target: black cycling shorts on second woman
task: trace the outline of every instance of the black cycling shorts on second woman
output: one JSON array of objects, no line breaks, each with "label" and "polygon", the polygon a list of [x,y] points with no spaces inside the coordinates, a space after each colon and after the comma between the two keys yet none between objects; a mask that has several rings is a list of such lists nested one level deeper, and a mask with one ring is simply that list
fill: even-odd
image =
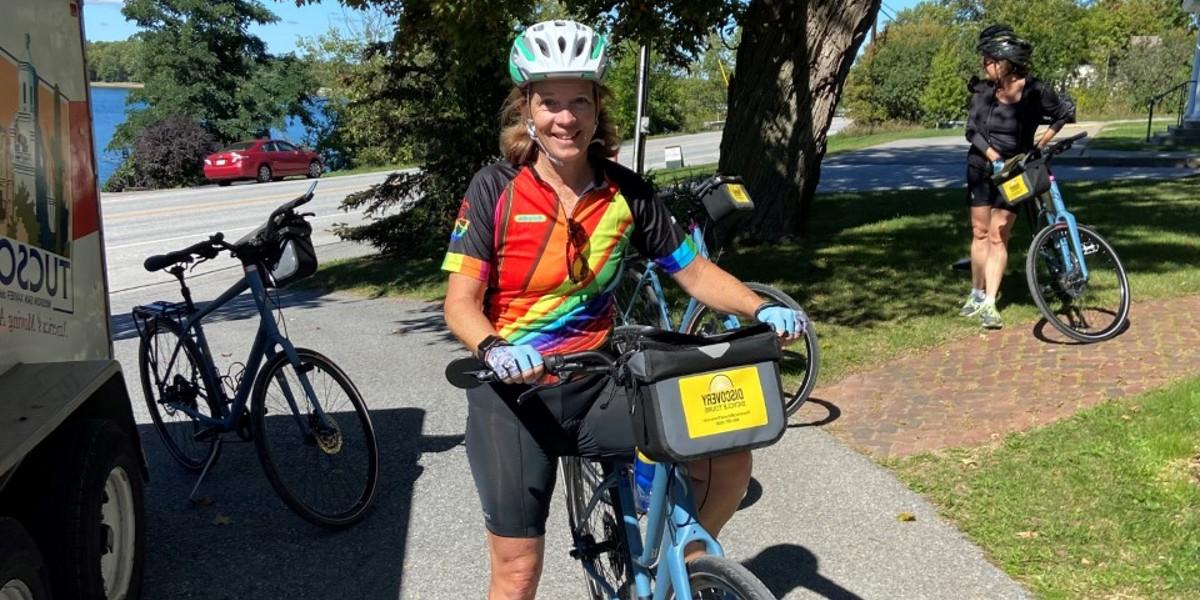
[{"label": "black cycling shorts on second woman", "polygon": [[472,473],[482,506],[488,530],[501,537],[534,537],[543,535],[557,474],[558,457],[576,455],[591,458],[632,458],[634,444],[628,398],[623,387],[615,385],[608,376],[589,376],[557,386],[543,388],[528,396],[518,405],[516,398],[530,386],[497,384],[479,386],[467,392],[469,405],[465,444]]},{"label": "black cycling shorts on second woman", "polygon": [[1017,212],[1018,208],[1004,201],[997,186],[991,181],[992,169],[990,164],[983,168],[968,161],[967,170],[967,196],[969,207],[986,206],[1007,210],[1011,212]]}]

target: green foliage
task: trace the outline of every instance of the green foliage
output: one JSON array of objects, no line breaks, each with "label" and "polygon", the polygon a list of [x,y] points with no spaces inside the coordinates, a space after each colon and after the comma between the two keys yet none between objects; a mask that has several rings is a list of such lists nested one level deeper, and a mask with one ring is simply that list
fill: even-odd
[{"label": "green foliage", "polygon": [[368,87],[362,88],[363,95],[351,105],[395,108],[386,118],[377,119],[379,139],[402,145],[419,167],[418,171],[392,174],[384,183],[347,197],[342,208],[363,210],[372,221],[364,226],[340,228],[339,234],[347,239],[369,242],[387,256],[432,257],[442,254],[457,207],[475,171],[498,158],[498,112],[511,86],[504,61],[517,23],[528,21],[531,9],[528,3],[511,0],[483,4],[442,1],[348,0],[350,8],[375,8],[394,20],[395,29],[386,42],[369,47],[366,58],[382,61]]},{"label": "green foliage", "polygon": [[86,50],[89,82],[142,82],[141,64],[142,42],[136,38],[124,41],[110,41],[88,42]]},{"label": "green foliage", "polygon": [[[652,52],[650,57],[649,100],[646,113],[649,118],[648,134],[678,131],[683,128],[684,120],[683,106],[684,98],[684,87],[678,70],[665,63],[657,53]],[[633,137],[635,125],[637,100],[637,66],[639,53],[637,45],[627,42],[614,49],[614,59],[606,76],[606,82],[613,94],[613,101],[610,107],[620,134],[627,139]]]},{"label": "green foliage", "polygon": [[116,149],[129,146],[142,129],[171,115],[186,115],[193,118],[222,143],[249,137],[271,127],[282,127],[287,116],[296,116],[308,125],[312,122],[307,102],[314,84],[307,68],[291,55],[273,57],[267,54],[262,40],[247,32],[251,25],[273,23],[278,19],[258,0],[127,0],[121,13],[140,27],[141,53],[145,87],[131,92],[127,100],[128,120],[118,127],[109,148]]},{"label": "green foliage", "polygon": [[[1194,48],[1195,36],[1184,28],[1165,31],[1156,41],[1148,41],[1129,48],[1125,55],[1113,70],[1112,79],[1118,92],[1139,107],[1144,107],[1151,98],[1165,91],[1177,83],[1188,80],[1191,72],[1190,64]],[[1177,110],[1178,106],[1170,105],[1159,109]]]},{"label": "green foliage", "polygon": [[[870,124],[888,120],[934,122],[960,118],[968,96],[964,84],[973,75],[981,74],[981,66],[974,48],[977,33],[990,24],[1006,22],[1034,45],[1032,74],[1060,89],[1067,88],[1076,102],[1078,115],[1145,113],[1145,99],[1188,77],[1195,32],[1177,0],[1047,0],[1039,3],[1022,0],[928,0],[900,13],[879,35],[851,71],[846,93],[846,107],[852,118]],[[924,37],[943,27],[936,41]],[[914,83],[924,76],[927,83],[918,90]],[[931,54],[930,44],[938,44]]]},{"label": "green foliage", "polygon": [[411,154],[402,140],[386,137],[387,123],[402,118],[404,111],[397,99],[379,93],[386,60],[384,53],[368,51],[389,37],[394,24],[385,14],[376,10],[356,11],[358,25],[346,33],[336,26],[321,35],[301,39],[298,45],[324,97],[323,110],[327,120],[316,132],[315,149],[322,154],[326,164],[335,170],[341,170],[393,164],[412,160]]},{"label": "green foliage", "polygon": [[931,75],[930,65],[952,29],[947,25],[927,18],[898,21],[889,24],[875,41],[866,49],[866,56],[851,69],[845,95],[847,112],[855,121],[874,122],[886,120],[917,122],[923,120],[924,114],[921,104],[922,97]]},{"label": "green foliage", "polygon": [[969,52],[973,44],[960,28],[951,35],[933,57],[929,80],[919,99],[923,121],[927,124],[933,125],[950,121],[965,121],[970,94],[965,85],[973,72],[974,56]]}]

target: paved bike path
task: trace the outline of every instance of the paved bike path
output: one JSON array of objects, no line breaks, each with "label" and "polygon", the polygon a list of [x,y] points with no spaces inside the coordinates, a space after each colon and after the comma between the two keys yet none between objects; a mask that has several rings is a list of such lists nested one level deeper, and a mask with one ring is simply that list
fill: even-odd
[{"label": "paved bike path", "polygon": [[[1200,373],[1200,295],[1177,299],[1145,302],[1133,301],[1128,330],[1112,340],[1096,344],[1081,344],[1070,341],[1048,325],[1038,328],[1036,323],[1010,323],[1001,331],[969,336],[934,349],[899,358],[869,371],[855,374],[834,385],[817,388],[813,395],[840,408],[841,416],[825,428],[859,450],[878,456],[899,456],[951,447],[974,445],[997,440],[1007,434],[1047,424],[1104,401],[1139,394]],[[824,412],[818,405],[801,410]]]}]

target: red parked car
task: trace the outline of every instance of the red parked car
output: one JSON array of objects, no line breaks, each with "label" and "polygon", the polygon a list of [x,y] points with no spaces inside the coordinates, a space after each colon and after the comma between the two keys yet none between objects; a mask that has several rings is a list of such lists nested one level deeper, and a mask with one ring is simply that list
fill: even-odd
[{"label": "red parked car", "polygon": [[310,178],[319,178],[323,171],[323,164],[319,155],[315,152],[297,147],[283,140],[261,139],[236,143],[208,156],[204,162],[204,176],[224,187],[236,180],[252,179],[262,182],[277,180],[293,175],[304,175]]}]

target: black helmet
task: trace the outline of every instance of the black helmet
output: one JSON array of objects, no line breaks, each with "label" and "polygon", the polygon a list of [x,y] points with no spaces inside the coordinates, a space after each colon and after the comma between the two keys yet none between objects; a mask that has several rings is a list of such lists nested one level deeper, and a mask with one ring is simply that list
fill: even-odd
[{"label": "black helmet", "polygon": [[1016,37],[1012,27],[1006,24],[1000,23],[989,26],[979,33],[979,46],[977,46],[977,51],[983,43],[996,39]]},{"label": "black helmet", "polygon": [[999,24],[987,28],[981,32],[979,42],[976,48],[979,53],[992,58],[1006,60],[1021,69],[1029,69],[1031,62],[1032,44],[1027,41],[1016,36],[1009,25]]}]

